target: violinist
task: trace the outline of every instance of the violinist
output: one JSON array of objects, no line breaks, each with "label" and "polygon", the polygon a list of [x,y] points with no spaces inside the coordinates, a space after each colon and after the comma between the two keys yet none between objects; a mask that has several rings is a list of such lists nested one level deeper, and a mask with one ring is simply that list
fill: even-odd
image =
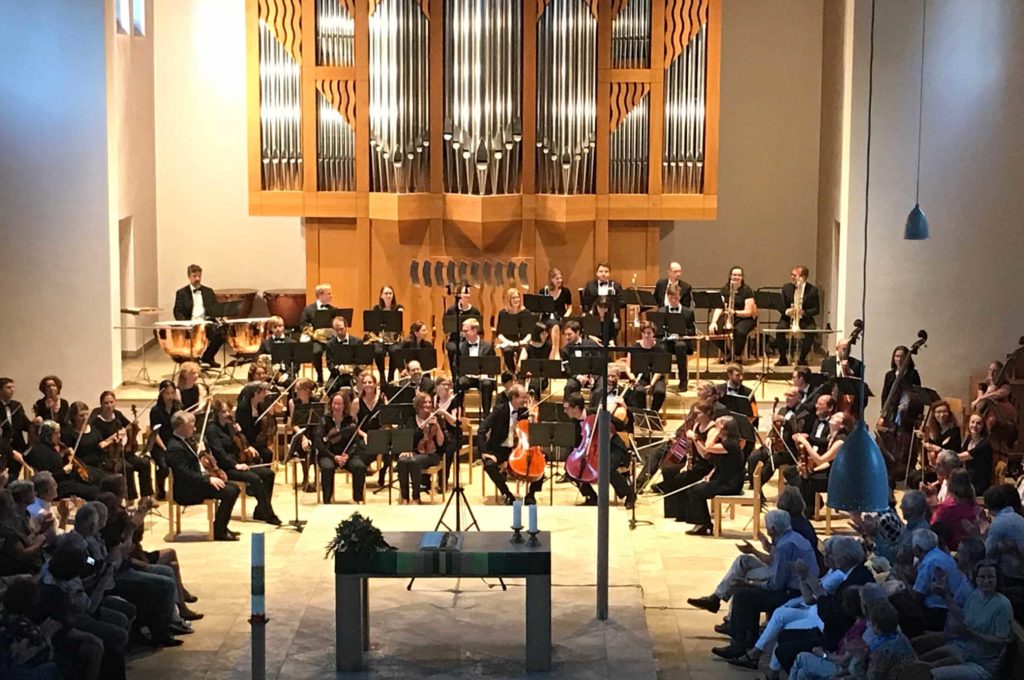
[{"label": "violinist", "polygon": [[[521,347],[519,359],[520,363],[526,359],[534,359],[545,360],[550,357],[552,347],[550,342],[548,325],[539,322],[533,328],[526,342]],[[542,392],[548,388],[548,379],[530,376],[528,382],[528,388],[531,395],[535,398],[539,399]]]},{"label": "violinist", "polygon": [[313,381],[303,378],[296,382],[294,388],[294,396],[289,402],[289,420],[292,424],[292,429],[289,436],[295,438],[292,444],[293,449],[291,455],[296,456],[302,459],[302,488],[304,492],[310,493],[316,491],[315,482],[309,477],[309,467],[316,464],[312,442],[311,433],[307,432],[295,437],[305,424],[295,424],[294,419],[298,406],[311,404],[313,400],[313,394],[317,384]]},{"label": "violinist", "polygon": [[811,370],[805,366],[796,368],[792,371],[792,380],[793,386],[797,389],[799,394],[798,405],[799,409],[809,411],[814,402],[808,403],[812,392],[811,381]]},{"label": "violinist", "polygon": [[805,419],[807,421],[804,427],[803,432],[807,439],[809,445],[817,450],[821,450],[826,446],[830,431],[829,420],[836,411],[836,401],[831,395],[823,394],[816,399],[814,407],[814,417]]},{"label": "violinist", "polygon": [[[636,501],[636,496],[629,482],[619,469],[628,463],[629,453],[621,438],[610,432],[610,474],[609,481],[617,496],[625,499],[624,504],[625,509],[632,509]],[[582,397],[578,391],[569,396],[563,403],[564,412],[573,422],[576,428],[576,449],[583,443],[583,421],[588,418]],[[573,480],[584,498],[584,506],[596,506],[598,501],[598,495],[590,483],[579,480]],[[592,438],[597,436],[597,424],[595,419],[593,426]],[[617,422],[613,417],[612,422],[613,426],[623,425],[622,421]]]},{"label": "violinist", "polygon": [[[688,304],[692,303],[690,288],[687,283],[685,294],[678,284],[668,283],[665,290],[665,305],[657,311],[668,314],[677,314],[683,316],[685,336],[696,336],[694,313]],[[694,351],[689,340],[681,339],[677,334],[673,333],[658,338],[662,343],[668,352],[676,357],[679,376],[679,390],[687,389],[688,375],[688,356]]]},{"label": "violinist", "polygon": [[[474,319],[479,323],[484,318],[479,309],[470,302],[471,290],[469,286],[461,286],[456,297],[458,301],[445,310],[444,317],[458,317],[463,324],[469,319]],[[459,351],[460,341],[460,331],[456,330],[448,336],[445,347],[450,366],[455,366],[455,355]]]},{"label": "violinist", "polygon": [[215,458],[219,468],[226,473],[228,480],[246,484],[248,494],[257,500],[257,505],[253,513],[253,519],[277,526],[283,523],[276,515],[272,506],[272,497],[276,473],[269,467],[252,467],[238,460],[242,451],[239,447],[240,442],[235,429],[229,406],[222,400],[216,399],[211,403],[210,412],[211,422],[206,428],[204,440],[207,449]]},{"label": "violinist", "polygon": [[28,445],[28,435],[30,427],[30,422],[22,404],[14,399],[15,385],[13,379],[6,377],[0,377],[0,437],[8,443],[12,450],[11,456],[8,462],[8,471],[11,479],[17,479],[22,469],[23,457]]},{"label": "violinist", "polygon": [[170,380],[162,380],[158,387],[158,399],[149,412],[150,429],[153,443],[151,454],[157,468],[156,475],[156,487],[157,501],[165,500],[165,484],[168,470],[165,459],[166,442],[172,434],[171,419],[174,413],[184,408],[177,398],[177,390],[175,384]]},{"label": "violinist", "polygon": [[255,361],[250,364],[247,374],[247,383],[258,382],[267,382],[269,379],[269,371],[265,365],[258,361]]},{"label": "violinist", "polygon": [[[389,357],[387,378],[389,382],[393,380],[396,369],[393,353],[399,346],[401,339],[398,333],[391,331],[384,331],[378,334],[368,334],[364,340],[372,340],[374,348],[374,359],[378,374],[382,381],[385,375],[385,358]],[[395,311],[404,312],[403,306],[398,302],[393,287],[385,285],[380,288],[378,303],[372,308],[377,311]]]},{"label": "violinist", "polygon": [[109,474],[102,469],[104,458],[104,451],[100,448],[101,438],[99,433],[90,423],[90,407],[83,402],[77,401],[70,404],[67,425],[61,428],[61,439],[65,447],[69,447],[75,450],[75,460],[86,466],[90,483],[99,485]]},{"label": "violinist", "polygon": [[314,354],[313,365],[318,384],[323,384],[322,357],[324,350],[323,343],[330,334],[330,330],[326,332],[314,330],[313,326],[316,312],[336,309],[333,305],[333,287],[329,284],[318,284],[314,290],[316,300],[302,310],[300,324],[303,330],[300,341],[306,342],[310,341],[314,342],[313,350]]},{"label": "violinist", "polygon": [[[105,452],[103,469],[109,471],[119,471],[123,460],[129,500],[134,500],[139,497],[147,498],[153,496],[152,477],[149,460],[135,455],[135,449],[137,445],[138,427],[137,423],[130,420],[116,407],[116,397],[112,391],[107,390],[100,394],[100,408],[93,413],[90,419],[90,425],[99,433],[101,440],[99,447]],[[138,491],[136,487],[136,477],[138,477]]]},{"label": "violinist", "polygon": [[501,350],[505,366],[511,372],[516,372],[516,361],[522,347],[525,343],[525,339],[519,336],[511,337],[506,337],[500,333],[504,319],[513,319],[517,320],[529,312],[524,308],[521,294],[519,290],[513,287],[508,289],[505,293],[504,308],[499,311],[497,317],[497,334],[498,346]]},{"label": "violinist", "polygon": [[53,421],[46,420],[39,426],[37,440],[25,457],[27,463],[37,471],[49,471],[57,482],[59,499],[74,496],[88,501],[95,500],[100,491],[98,483],[84,481],[74,467],[70,459],[72,450],[64,446],[61,440],[61,427]]},{"label": "violinist", "polygon": [[813,517],[815,506],[815,493],[827,492],[830,466],[852,429],[854,422],[852,417],[842,412],[835,412],[828,418],[829,432],[828,437],[823,445],[814,445],[806,433],[797,433],[792,436],[797,448],[799,463],[797,467],[788,470],[787,483],[799,488],[806,504],[805,513],[809,520]]},{"label": "violinist", "polygon": [[444,457],[445,465],[444,473],[438,473],[442,480],[447,480],[452,464],[457,460],[462,444],[462,438],[461,419],[463,410],[462,405],[462,394],[455,396],[452,380],[446,376],[442,376],[435,383],[436,392],[434,399],[433,407],[444,436],[445,443],[440,453]]},{"label": "violinist", "polygon": [[778,467],[795,464],[793,458],[797,450],[793,435],[800,429],[798,423],[803,417],[797,413],[800,402],[800,392],[797,387],[791,386],[784,392],[785,400],[784,406],[771,415],[772,428],[767,437],[767,447],[760,447],[747,458],[747,475],[753,483],[753,472],[759,462],[764,462],[762,482],[766,481]]},{"label": "violinist", "polygon": [[[743,267],[731,268],[728,283],[719,290],[724,307],[715,309],[708,327],[708,335],[716,335],[721,331],[731,335],[733,341],[727,355],[723,357],[723,361],[735,361],[745,348],[747,338],[756,326],[757,310],[752,289],[745,282]],[[718,339],[715,343],[721,350],[726,351],[726,343]]]},{"label": "violinist", "polygon": [[915,433],[921,440],[921,444],[927,457],[927,466],[933,469],[918,470],[912,471],[908,480],[908,488],[916,488],[920,482],[930,483],[934,481],[936,477],[935,468],[938,456],[942,450],[959,450],[962,442],[962,435],[961,430],[954,417],[949,403],[943,399],[932,404],[930,414],[923,428]]},{"label": "violinist", "polygon": [[[365,370],[359,375],[358,412],[357,416],[361,432],[368,432],[381,428],[380,415],[382,407],[386,405],[387,401],[382,392],[377,378],[372,371]],[[378,472],[378,487],[384,487],[388,469],[391,464],[391,454],[384,454]],[[406,390],[415,394],[413,387]]]},{"label": "violinist", "polygon": [[196,432],[195,417],[192,413],[181,411],[172,416],[173,435],[167,443],[166,460],[174,476],[173,494],[175,502],[181,505],[197,505],[209,498],[218,500],[214,524],[214,541],[239,541],[239,535],[228,528],[233,508],[240,492],[238,486],[226,482],[217,475],[208,473],[200,462],[200,451],[205,452],[205,445],[201,442],[199,452],[188,441]]},{"label": "violinist", "polygon": [[709,433],[706,446],[697,436],[692,440],[699,455],[714,461],[714,469],[705,479],[688,488],[679,492],[677,522],[686,522],[694,525],[686,534],[705,536],[711,535],[713,529],[707,501],[718,495],[733,495],[742,492],[744,476],[743,456],[739,440],[739,428],[733,416],[722,416],[715,421],[714,430]]},{"label": "violinist", "polygon": [[[713,399],[698,394],[697,401],[692,405],[682,426],[676,434],[685,438],[686,457],[679,463],[661,466],[662,482],[652,486],[652,490],[660,494],[666,494],[690,485],[705,477],[713,471],[714,466],[710,458],[707,444],[716,433],[715,424],[714,407],[716,403]],[[664,500],[664,517],[669,518],[679,518],[684,511],[679,493],[667,496]],[[724,448],[713,445],[710,453],[724,453]],[[695,446],[698,441],[703,445],[699,448]],[[711,386],[711,392],[714,393],[713,384],[705,383]]]},{"label": "violinist", "polygon": [[[527,417],[526,407],[528,396],[527,390],[521,385],[515,384],[507,390],[508,402],[501,408],[495,408],[478,427],[477,444],[485,472],[490,478],[502,496],[506,505],[511,505],[515,499],[506,482],[502,468],[507,462],[516,441],[517,422]],[[526,501],[534,501],[536,492],[542,487],[542,480],[531,484]]]},{"label": "violinist", "polygon": [[265,382],[254,381],[247,384],[240,392],[236,408],[235,421],[241,434],[247,443],[247,448],[254,449],[249,455],[255,454],[256,462],[269,463],[274,459],[263,432],[263,421],[269,418],[273,419],[275,414],[267,412],[271,395],[271,386]]},{"label": "violinist", "polygon": [[[431,337],[431,328],[421,321],[416,321],[411,324],[409,334],[398,347],[399,350],[406,349],[433,349]],[[411,360],[405,365],[396,365],[396,368],[402,369],[404,375],[408,375],[412,373],[412,365],[414,361],[422,376],[422,369],[418,361]],[[393,382],[393,377],[389,377],[389,382]],[[422,388],[418,388],[422,391],[427,391]],[[430,387],[432,391],[432,383]]]},{"label": "violinist", "polygon": [[320,425],[315,441],[318,465],[321,473],[321,488],[323,501],[326,505],[333,501],[335,477],[335,470],[344,469],[351,473],[353,500],[356,504],[364,503],[365,482],[367,466],[365,443],[365,434],[359,429],[356,417],[358,406],[353,402],[351,390],[344,389],[334,394],[330,400],[328,411]]},{"label": "violinist", "polygon": [[[462,330],[464,337],[459,346],[460,357],[465,358],[487,356],[491,356],[495,354],[493,346],[488,342],[480,338],[480,324],[478,320],[472,318],[464,321],[462,325]],[[465,392],[470,389],[479,389],[481,408],[482,413],[490,413],[492,401],[496,388],[494,379],[486,375],[468,375],[464,373],[459,378],[459,385],[460,391]]]},{"label": "violinist", "polygon": [[39,390],[42,394],[41,398],[34,403],[33,408],[36,423],[40,424],[44,420],[50,420],[62,425],[67,422],[69,403],[61,397],[62,385],[60,378],[54,375],[49,375],[42,378],[39,384]]},{"label": "violinist", "polygon": [[[566,340],[565,346],[561,349],[560,355],[564,371],[568,371],[570,358],[576,357],[589,356],[588,348],[595,348],[599,346],[591,339],[582,337],[582,330],[578,321],[570,320],[563,325],[562,333]],[[580,391],[584,387],[595,388],[595,381],[592,375],[569,375],[566,380],[563,397],[563,401],[571,393]]]},{"label": "violinist", "polygon": [[983,417],[976,413],[970,416],[967,429],[968,431],[960,449],[959,457],[970,474],[972,482],[978,494],[983,494],[991,485],[992,471],[994,463],[993,456],[993,447]]},{"label": "violinist", "polygon": [[200,367],[196,362],[185,362],[180,365],[177,379],[178,399],[184,410],[194,410],[200,400],[200,392],[198,382],[200,375]]},{"label": "violinist", "polygon": [[415,414],[407,426],[414,431],[413,438],[413,450],[399,453],[396,464],[402,505],[420,504],[421,480],[423,470],[437,465],[440,461],[440,453],[445,445],[445,436],[439,420],[433,409],[433,402],[430,395],[420,392],[415,395],[413,402]]}]

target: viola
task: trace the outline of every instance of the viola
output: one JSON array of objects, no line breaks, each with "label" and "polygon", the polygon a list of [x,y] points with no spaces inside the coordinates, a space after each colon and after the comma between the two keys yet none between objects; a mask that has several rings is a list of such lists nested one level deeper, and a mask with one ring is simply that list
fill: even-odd
[{"label": "viola", "polygon": [[682,425],[678,428],[672,445],[663,456],[659,464],[660,469],[680,467],[685,463],[692,463],[689,440],[686,433],[695,427],[699,413],[696,408],[692,407],[686,419]]}]

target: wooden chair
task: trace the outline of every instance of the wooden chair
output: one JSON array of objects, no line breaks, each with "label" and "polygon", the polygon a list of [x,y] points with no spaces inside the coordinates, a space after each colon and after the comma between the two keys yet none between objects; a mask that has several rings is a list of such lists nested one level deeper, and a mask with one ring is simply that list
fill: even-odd
[{"label": "wooden chair", "polygon": [[825,522],[825,530],[826,534],[831,535],[832,531],[832,510],[827,504],[827,492],[815,492],[815,498],[814,519],[819,520],[823,517]]},{"label": "wooden chair", "polygon": [[[175,540],[181,533],[181,524],[182,506],[174,501],[174,490],[173,472],[168,470],[167,487],[168,515],[170,534],[171,540]],[[214,528],[217,499],[204,499],[203,504],[206,506],[208,518],[208,540],[214,541]]]},{"label": "wooden chair", "polygon": [[750,506],[753,512],[752,531],[752,537],[756,541],[760,532],[761,515],[763,500],[761,474],[765,462],[761,461],[756,466],[753,474],[754,486],[751,497],[745,494],[726,496],[716,496],[712,498],[713,534],[716,538],[721,536],[721,525],[724,506],[728,506],[731,519],[735,519],[735,510],[737,506]]},{"label": "wooden chair", "polygon": [[246,504],[248,496],[247,491],[247,485],[243,482],[230,480],[226,483],[232,484],[239,488],[240,517],[241,521],[247,521],[246,512]]}]

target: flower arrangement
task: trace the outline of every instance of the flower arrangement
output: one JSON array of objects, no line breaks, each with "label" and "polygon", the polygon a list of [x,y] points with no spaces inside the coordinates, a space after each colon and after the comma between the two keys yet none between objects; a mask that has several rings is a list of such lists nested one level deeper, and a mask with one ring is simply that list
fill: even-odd
[{"label": "flower arrangement", "polygon": [[326,546],[325,559],[335,556],[339,553],[369,555],[396,549],[385,540],[381,531],[373,525],[372,521],[356,511],[348,518],[340,522],[336,528],[336,534]]}]

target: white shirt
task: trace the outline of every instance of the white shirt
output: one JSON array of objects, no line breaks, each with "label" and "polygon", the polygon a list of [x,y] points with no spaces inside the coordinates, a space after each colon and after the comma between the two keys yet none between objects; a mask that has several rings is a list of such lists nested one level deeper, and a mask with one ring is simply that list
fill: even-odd
[{"label": "white shirt", "polygon": [[472,357],[476,357],[480,356],[480,351],[479,340],[473,343],[467,341],[468,349],[468,356]]},{"label": "white shirt", "polygon": [[508,434],[502,445],[504,447],[510,448],[513,446],[517,423],[518,421],[516,409],[509,402],[509,423]]},{"label": "white shirt", "polygon": [[615,291],[613,285],[609,282],[597,282],[597,292],[599,296],[604,295],[614,295]]},{"label": "white shirt", "polygon": [[203,320],[205,317],[205,309],[201,292],[201,289],[197,288],[192,288],[193,309],[192,314],[192,320],[195,321]]}]

